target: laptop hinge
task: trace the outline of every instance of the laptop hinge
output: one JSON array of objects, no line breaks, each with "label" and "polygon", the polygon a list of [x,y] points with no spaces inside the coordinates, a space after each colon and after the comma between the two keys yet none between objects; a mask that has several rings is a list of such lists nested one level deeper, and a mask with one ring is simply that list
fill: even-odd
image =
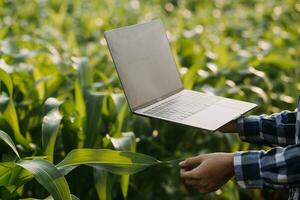
[{"label": "laptop hinge", "polygon": [[133,113],[134,112],[139,109],[144,108],[155,103],[167,98],[183,90],[184,90],[183,86],[182,88],[177,89],[160,97],[145,103],[141,105],[137,106],[134,108],[132,108]]}]

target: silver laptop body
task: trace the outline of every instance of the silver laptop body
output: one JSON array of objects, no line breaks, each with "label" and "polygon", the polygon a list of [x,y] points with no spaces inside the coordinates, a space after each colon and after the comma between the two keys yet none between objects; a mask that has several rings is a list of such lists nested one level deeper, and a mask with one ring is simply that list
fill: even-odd
[{"label": "silver laptop body", "polygon": [[161,20],[155,20],[147,23],[134,25],[111,30],[105,32],[105,37],[112,57],[124,90],[130,108],[133,113],[187,125],[210,131],[214,131],[230,121],[237,118],[246,112],[257,106],[256,104],[245,102],[184,89],[181,81],[163,25]]}]

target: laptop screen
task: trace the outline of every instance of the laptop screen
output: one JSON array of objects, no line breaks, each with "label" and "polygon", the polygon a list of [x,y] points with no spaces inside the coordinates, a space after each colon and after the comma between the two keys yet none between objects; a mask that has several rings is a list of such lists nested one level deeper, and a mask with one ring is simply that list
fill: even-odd
[{"label": "laptop screen", "polygon": [[142,105],[155,100],[182,88],[182,85],[176,66],[162,22],[159,20],[155,20],[150,22],[121,28],[105,32],[105,36],[114,62],[120,79],[129,104],[132,110]]}]

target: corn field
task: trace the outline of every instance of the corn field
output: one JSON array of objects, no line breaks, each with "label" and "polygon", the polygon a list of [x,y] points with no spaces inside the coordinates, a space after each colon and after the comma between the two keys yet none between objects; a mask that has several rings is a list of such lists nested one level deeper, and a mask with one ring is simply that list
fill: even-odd
[{"label": "corn field", "polygon": [[0,200],[23,199],[45,199],[66,200],[70,199],[105,200],[201,199],[208,200],[281,199],[287,191],[244,190],[238,187],[234,179],[230,180],[225,186],[213,193],[202,194],[184,185],[179,177],[179,168],[175,161],[199,154],[215,152],[233,152],[252,149],[266,149],[267,147],[251,145],[240,141],[237,134],[210,133],[193,128],[168,122],[136,116],[130,112],[104,38],[104,31],[123,26],[146,22],[155,19],[162,19],[185,88],[256,103],[260,106],[249,114],[269,114],[283,110],[295,110],[300,87],[300,1],[296,0],[226,0],[94,0],[30,0],[0,0]]}]

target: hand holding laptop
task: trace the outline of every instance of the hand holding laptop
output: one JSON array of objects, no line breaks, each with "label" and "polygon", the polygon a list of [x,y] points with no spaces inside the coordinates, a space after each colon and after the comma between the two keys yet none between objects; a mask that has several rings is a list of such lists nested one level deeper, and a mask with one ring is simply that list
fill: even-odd
[{"label": "hand holding laptop", "polygon": [[234,119],[236,120],[233,120],[224,125],[217,130],[224,133],[237,133],[238,131],[238,119]]}]

